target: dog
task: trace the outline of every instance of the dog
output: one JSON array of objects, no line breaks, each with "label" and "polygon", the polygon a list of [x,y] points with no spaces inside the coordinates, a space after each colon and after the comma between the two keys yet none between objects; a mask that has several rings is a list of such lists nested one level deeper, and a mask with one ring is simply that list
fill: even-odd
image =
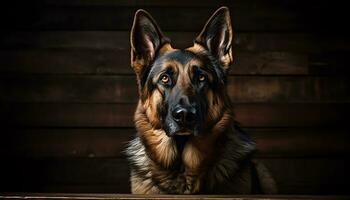
[{"label": "dog", "polygon": [[227,92],[226,84],[229,70],[233,60],[232,48],[233,34],[229,10],[227,7],[220,7],[209,19],[200,33],[195,39],[193,46],[182,50],[172,48],[169,38],[165,37],[154,19],[144,10],[138,10],[135,14],[130,36],[131,48],[131,65],[136,75],[139,95],[139,99],[134,117],[137,134],[136,138],[129,142],[125,151],[130,165],[130,171],[131,193],[136,194],[249,194],[260,193],[273,194],[277,192],[275,181],[266,168],[261,164],[253,162],[251,158],[256,148],[254,142],[240,129],[238,124],[234,119],[233,107]]}]

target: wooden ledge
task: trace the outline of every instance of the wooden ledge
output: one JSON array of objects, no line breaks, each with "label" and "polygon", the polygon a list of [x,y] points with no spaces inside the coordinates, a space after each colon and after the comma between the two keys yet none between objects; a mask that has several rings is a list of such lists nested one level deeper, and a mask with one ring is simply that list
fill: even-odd
[{"label": "wooden ledge", "polygon": [[70,199],[89,200],[87,199],[96,200],[107,200],[111,199],[124,200],[140,200],[144,199],[151,200],[169,200],[174,199],[197,200],[197,199],[204,200],[219,200],[223,199],[240,200],[312,200],[316,199],[325,200],[344,200],[350,199],[350,196],[325,196],[285,195],[267,195],[269,196],[261,195],[142,195],[120,194],[76,194],[54,193],[13,193],[1,194],[0,192],[0,199],[58,199]]}]

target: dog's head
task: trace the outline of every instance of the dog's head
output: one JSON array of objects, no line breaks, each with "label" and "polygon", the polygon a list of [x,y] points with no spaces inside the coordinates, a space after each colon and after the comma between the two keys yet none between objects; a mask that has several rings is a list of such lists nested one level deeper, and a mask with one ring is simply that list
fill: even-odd
[{"label": "dog's head", "polygon": [[201,32],[195,39],[193,46],[183,50],[173,49],[170,44],[170,40],[165,37],[153,18],[145,10],[138,10],[135,15],[131,33],[131,64],[136,74],[139,88],[140,102],[150,123],[154,129],[163,129],[168,136],[181,135],[198,135],[203,134],[219,121],[222,116],[224,111],[230,106],[226,91],[226,77],[230,66],[233,60],[231,47],[233,36],[229,11],[227,7],[222,7],[215,12],[208,21]]}]

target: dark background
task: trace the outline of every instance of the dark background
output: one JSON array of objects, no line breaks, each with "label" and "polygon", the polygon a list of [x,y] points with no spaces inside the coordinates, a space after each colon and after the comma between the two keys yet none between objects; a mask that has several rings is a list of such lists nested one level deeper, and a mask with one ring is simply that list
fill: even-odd
[{"label": "dark background", "polygon": [[265,163],[275,178],[282,194],[350,194],[349,185],[349,138],[350,85],[348,60],[350,51],[348,6],[340,1],[244,0],[220,1],[192,0],[153,0],[149,1],[123,0],[52,0],[16,1],[9,4],[1,3],[0,66],[0,192],[102,192],[129,193],[128,167],[122,153],[125,143],[135,134],[132,117],[137,99],[136,82],[129,63],[129,32],[134,12],[141,7],[151,13],[168,36],[172,37],[175,48],[190,47],[193,39],[213,12],[222,5],[230,6],[235,35],[234,49],[235,61],[229,80],[229,93],[235,105],[237,119],[257,142],[258,150],[255,159]]}]

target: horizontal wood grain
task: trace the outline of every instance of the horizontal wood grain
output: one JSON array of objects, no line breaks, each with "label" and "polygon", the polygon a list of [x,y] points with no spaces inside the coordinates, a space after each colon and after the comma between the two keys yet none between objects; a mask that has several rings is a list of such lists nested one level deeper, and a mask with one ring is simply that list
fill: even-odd
[{"label": "horizontal wood grain", "polygon": [[[81,3],[69,4],[48,4],[42,1],[37,1],[35,5],[27,4],[21,5],[13,3],[6,7],[9,9],[23,9],[22,16],[27,16],[30,20],[27,19],[21,23],[4,23],[6,29],[17,29],[62,30],[126,30],[130,29],[134,13],[138,8],[143,8],[150,12],[164,30],[181,30],[190,31],[195,30],[200,31],[206,21],[217,8],[223,5],[229,6],[231,10],[231,16],[234,27],[239,30],[250,31],[259,31],[263,30],[274,31],[329,31],[320,22],[329,22],[337,16],[341,22],[342,13],[335,13],[327,18],[321,14],[329,8],[324,4],[318,4],[316,5],[309,3],[296,4],[283,2],[259,1],[247,2],[243,1],[229,2],[222,3],[218,2],[215,5],[191,7],[186,6],[187,2],[182,5],[179,1],[178,6],[165,6],[151,5],[147,6],[142,4],[126,6],[122,6],[107,4],[101,4],[97,5]],[[4,12],[3,17],[11,18],[18,21],[18,16],[10,12]],[[329,27],[341,29],[341,23],[334,23]],[[306,11],[310,9],[314,9],[313,15]],[[27,9],[20,7],[25,5]],[[343,7],[339,6],[335,7],[340,9]],[[192,12],[194,8],[197,12]]]},{"label": "horizontal wood grain", "polygon": [[[0,50],[0,72],[8,74],[22,73],[31,74],[106,74],[110,75],[121,74],[135,74],[130,66],[130,54],[128,50],[122,49],[107,49],[103,50],[95,49],[33,49],[28,50],[22,49],[14,50]],[[308,60],[307,55],[285,52],[245,52],[239,51],[235,53],[235,61],[230,72],[232,74],[247,74],[251,75],[260,74],[282,74],[280,75],[289,74],[304,75],[309,73],[308,66]],[[328,62],[320,60],[325,64]],[[342,70],[337,73],[341,74]]]},{"label": "horizontal wood grain", "polygon": [[[0,39],[1,49],[13,49],[17,50],[21,48],[60,49],[74,48],[83,49],[106,49],[125,50],[128,54],[130,46],[129,35],[129,31],[18,31],[14,32],[5,32]],[[309,33],[298,33],[288,32],[284,33],[266,32],[237,32],[234,37],[233,49],[236,51],[252,51],[263,52],[270,51],[278,52],[311,53],[323,53],[339,51],[345,51],[349,50],[350,39],[338,34],[337,37],[329,37],[329,35],[317,35]],[[171,38],[174,48],[185,48],[193,45],[193,40],[200,32],[184,32],[178,31],[176,32],[165,32],[165,35]]]},{"label": "horizontal wood grain", "polygon": [[[28,15],[32,12],[35,13],[35,17],[29,16],[30,20],[19,23],[6,23],[6,28],[11,29],[68,30],[94,30],[98,29],[107,30],[129,30],[135,11],[141,7],[123,7],[107,5],[92,6],[86,5],[48,5],[39,1],[34,5],[24,4],[27,8],[26,12],[22,13],[23,16]],[[232,12],[233,22],[242,30],[288,30],[303,29],[308,28],[303,24],[297,24],[297,13],[291,13],[285,14],[277,9],[272,9],[275,7],[270,7],[270,12],[266,12],[266,8],[260,6],[264,6],[260,4],[250,5],[248,4],[246,8],[241,6],[238,10],[238,6],[232,7]],[[187,30],[199,30],[205,23],[205,22],[215,10],[217,6],[209,8],[207,7],[197,7],[196,12],[192,12],[194,7],[161,7],[154,6],[146,8],[157,20],[164,30],[172,30],[176,29]],[[9,12],[5,12],[2,16],[16,20],[17,16]],[[12,2],[8,8],[15,9],[21,7]],[[268,17],[271,20],[261,20]],[[283,5],[278,6],[283,9]]]},{"label": "horizontal wood grain", "polygon": [[279,188],[279,194],[284,194],[349,194],[349,192],[343,190],[349,186],[348,181],[347,181],[350,175],[346,167],[350,164],[349,160],[343,158],[339,159],[334,158],[318,159],[317,158],[311,159],[259,159],[258,161],[264,164],[269,169]]},{"label": "horizontal wood grain", "polygon": [[[100,104],[56,103],[24,103],[22,104],[14,103],[12,104],[0,104],[2,112],[0,118],[3,126],[38,127],[133,127],[133,115],[136,105],[134,104]],[[235,104],[236,119],[241,123],[243,127],[333,127],[331,126],[343,127],[347,127],[347,116],[350,110],[349,104],[320,104],[308,103],[302,104],[298,103],[292,104],[286,104],[274,103],[270,104],[258,103],[243,103],[241,104]]]},{"label": "horizontal wood grain", "polygon": [[[75,76],[75,75],[13,75],[9,76],[0,76],[0,99],[4,102],[48,102],[85,103],[135,103],[138,99],[137,85],[135,76],[122,76],[116,75],[112,76],[96,75]],[[277,102],[287,102],[291,103],[302,102],[350,102],[350,80],[346,77],[320,77],[298,76],[231,76],[228,80],[228,92],[233,102],[237,103],[266,102],[276,103]]]},{"label": "horizontal wood grain", "polygon": [[[135,137],[137,131],[132,128],[73,128],[57,128],[33,129],[3,128],[1,133],[0,150],[1,157],[51,158],[62,158],[66,157],[77,158],[95,158],[124,157],[123,151],[128,141]],[[349,130],[324,129],[278,128],[277,129],[265,128],[256,129],[246,128],[245,130],[253,139],[257,144],[257,151],[255,157],[260,158],[282,158],[305,157],[309,158],[334,156],[338,157],[346,155],[350,152],[350,146],[346,144],[350,138],[350,134]]]},{"label": "horizontal wood grain", "polygon": [[347,51],[343,51],[345,52],[334,52],[317,54],[310,54],[308,57],[309,65],[308,70],[309,68],[309,74],[318,74],[322,75],[331,76],[335,74],[348,74],[348,72],[350,72],[348,65],[348,55],[349,55]]},{"label": "horizontal wood grain", "polygon": [[[130,189],[129,182],[129,171],[127,162],[123,159],[64,159],[23,159],[10,159],[5,161],[2,169],[7,171],[4,174],[4,171],[0,172],[2,191],[13,192],[79,192],[104,192],[125,193],[129,193]],[[20,182],[16,180],[21,180]]]},{"label": "horizontal wood grain", "polygon": [[[93,193],[95,192],[104,193],[129,193],[129,174],[127,161],[123,159],[100,159],[94,158],[68,159],[64,158],[62,159],[3,159],[2,170],[0,172],[0,182],[3,186],[1,191],[14,192],[87,192]],[[279,159],[257,159],[256,161],[263,163],[270,170],[272,175],[275,179],[279,188],[280,194],[291,194],[291,190],[295,194],[331,195],[332,194],[349,194],[347,182],[349,176],[348,169],[350,166],[349,160],[336,158],[330,159],[324,158],[306,159],[302,158],[290,159],[283,158]]]},{"label": "horizontal wood grain", "polygon": [[[15,49],[0,50],[0,73],[5,74],[83,74],[104,74],[108,75],[129,74],[134,73],[130,66],[130,54],[128,49],[91,49],[87,48],[79,49],[72,48],[62,49],[33,49],[19,48]],[[342,51],[330,53],[300,53],[284,51],[267,50],[262,52],[256,51],[247,51],[238,49],[234,53],[234,61],[229,74],[240,75],[340,75],[349,74],[347,58],[348,53]]]}]

